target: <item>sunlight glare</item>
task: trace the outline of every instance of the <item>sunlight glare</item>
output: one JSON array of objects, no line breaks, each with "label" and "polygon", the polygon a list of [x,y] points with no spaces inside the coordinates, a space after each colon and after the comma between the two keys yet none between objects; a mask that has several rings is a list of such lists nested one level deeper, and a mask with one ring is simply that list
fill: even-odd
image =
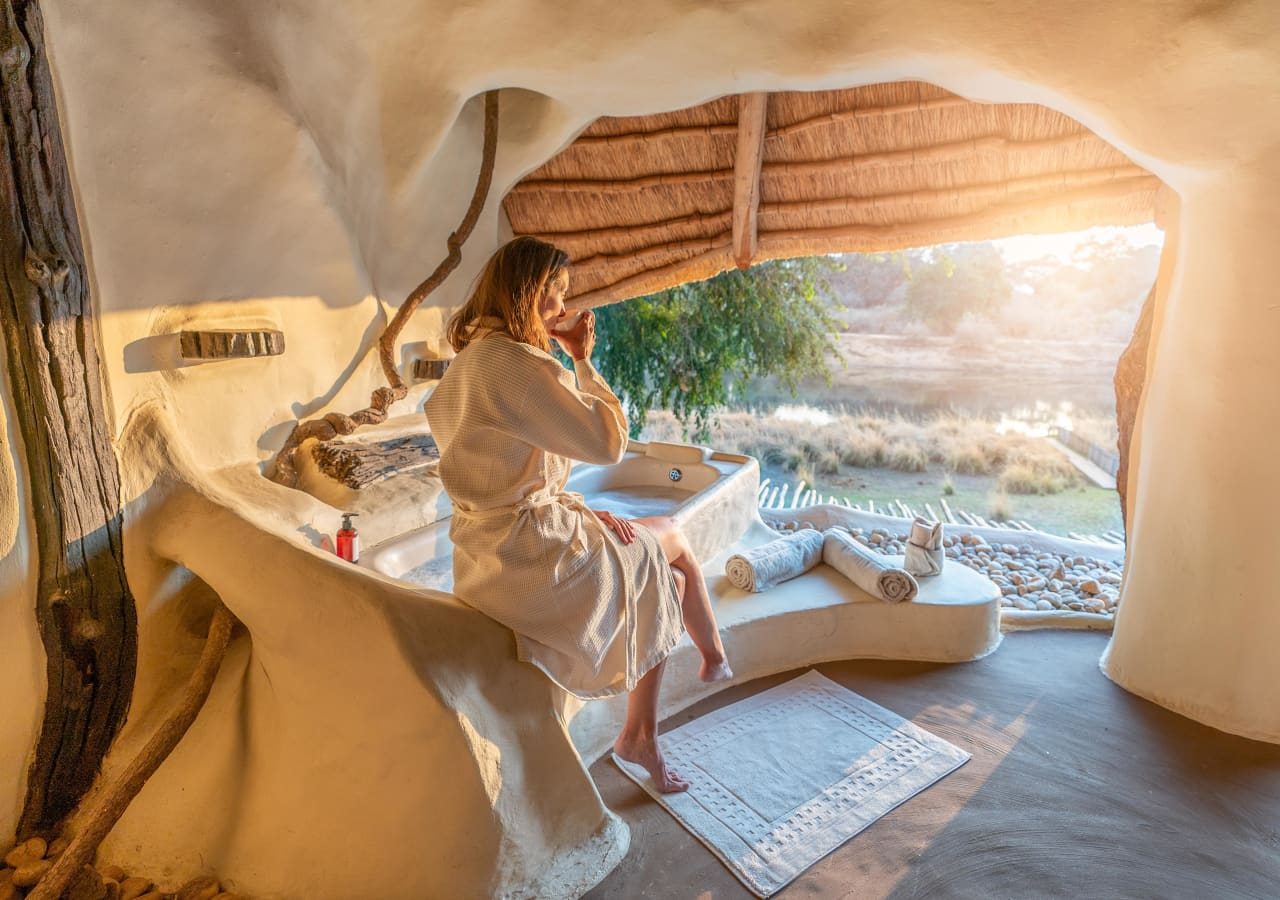
[{"label": "sunlight glare", "polygon": [[1163,241],[1163,232],[1152,223],[1126,227],[1102,226],[1075,232],[1052,234],[1032,234],[992,240],[1006,263],[1014,264],[1050,256],[1055,257],[1062,263],[1068,263],[1080,245],[1094,241],[1104,241],[1114,238],[1123,239],[1133,246],[1160,245]]},{"label": "sunlight glare", "polygon": [[819,426],[829,425],[837,420],[833,415],[823,410],[802,404],[794,405],[780,405],[773,411],[773,416],[781,421],[796,422]]}]

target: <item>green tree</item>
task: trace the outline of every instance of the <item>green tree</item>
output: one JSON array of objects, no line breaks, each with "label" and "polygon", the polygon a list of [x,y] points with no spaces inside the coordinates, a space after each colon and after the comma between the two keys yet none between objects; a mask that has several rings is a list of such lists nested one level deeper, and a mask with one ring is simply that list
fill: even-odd
[{"label": "green tree", "polygon": [[935,334],[953,333],[956,324],[967,311],[981,315],[997,313],[1010,299],[1012,287],[1006,275],[1004,261],[997,249],[988,242],[944,245],[929,254],[926,264],[913,272],[906,296],[907,312],[910,318],[926,323]]},{"label": "green tree", "polygon": [[714,412],[741,395],[751,378],[773,375],[794,394],[801,379],[817,375],[830,382],[828,360],[836,351],[831,335],[836,325],[822,300],[825,274],[836,270],[838,265],[823,257],[768,261],[744,271],[731,270],[705,281],[682,285],[659,293],[603,307],[597,311],[597,345],[592,360],[628,407],[632,437],[639,436],[651,408],[670,409],[682,426],[687,440],[708,441]]}]

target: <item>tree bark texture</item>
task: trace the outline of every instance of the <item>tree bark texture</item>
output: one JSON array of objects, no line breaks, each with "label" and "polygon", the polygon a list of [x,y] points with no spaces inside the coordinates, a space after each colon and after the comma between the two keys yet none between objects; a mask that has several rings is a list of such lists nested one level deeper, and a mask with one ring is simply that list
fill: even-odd
[{"label": "tree bark texture", "polygon": [[72,809],[91,784],[130,704],[136,665],[136,610],[124,573],[119,474],[109,432],[95,328],[81,242],[37,0],[0,0],[0,69],[2,73],[0,147],[0,315],[17,424],[23,440],[38,558],[37,617],[47,658],[48,694],[18,836],[49,830]]},{"label": "tree bark texture", "polygon": [[1127,484],[1132,438],[1137,412],[1146,378],[1146,365],[1152,324],[1154,300],[1156,289],[1154,283],[1141,309],[1129,343],[1119,358],[1114,379],[1118,433],[1117,447],[1119,456],[1119,464],[1116,474],[1116,486],[1120,501],[1123,527],[1127,533],[1129,499]]}]

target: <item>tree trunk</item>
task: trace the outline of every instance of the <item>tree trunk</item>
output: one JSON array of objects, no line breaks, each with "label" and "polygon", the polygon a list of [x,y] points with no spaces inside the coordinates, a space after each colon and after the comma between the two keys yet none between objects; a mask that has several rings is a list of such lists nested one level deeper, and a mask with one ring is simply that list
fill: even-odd
[{"label": "tree trunk", "polygon": [[0,314],[17,425],[23,438],[38,558],[37,617],[47,657],[48,695],[18,835],[48,830],[71,809],[91,784],[130,704],[136,664],[136,615],[123,564],[119,475],[105,412],[96,334],[82,249],[37,0],[0,0],[0,68],[2,72],[0,147]]}]

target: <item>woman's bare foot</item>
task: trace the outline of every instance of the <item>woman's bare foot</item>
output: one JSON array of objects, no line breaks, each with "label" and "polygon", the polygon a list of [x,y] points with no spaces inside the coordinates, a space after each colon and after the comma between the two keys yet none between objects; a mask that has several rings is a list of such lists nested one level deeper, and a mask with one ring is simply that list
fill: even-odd
[{"label": "woman's bare foot", "polygon": [[683,779],[667,765],[655,738],[633,738],[623,734],[616,739],[613,750],[616,755],[625,761],[640,765],[646,769],[661,793],[676,793],[688,790],[689,782]]},{"label": "woman's bare foot", "polygon": [[700,669],[699,676],[703,682],[712,683],[727,680],[733,678],[733,673],[723,654],[719,654],[717,658],[709,658],[704,656]]}]

